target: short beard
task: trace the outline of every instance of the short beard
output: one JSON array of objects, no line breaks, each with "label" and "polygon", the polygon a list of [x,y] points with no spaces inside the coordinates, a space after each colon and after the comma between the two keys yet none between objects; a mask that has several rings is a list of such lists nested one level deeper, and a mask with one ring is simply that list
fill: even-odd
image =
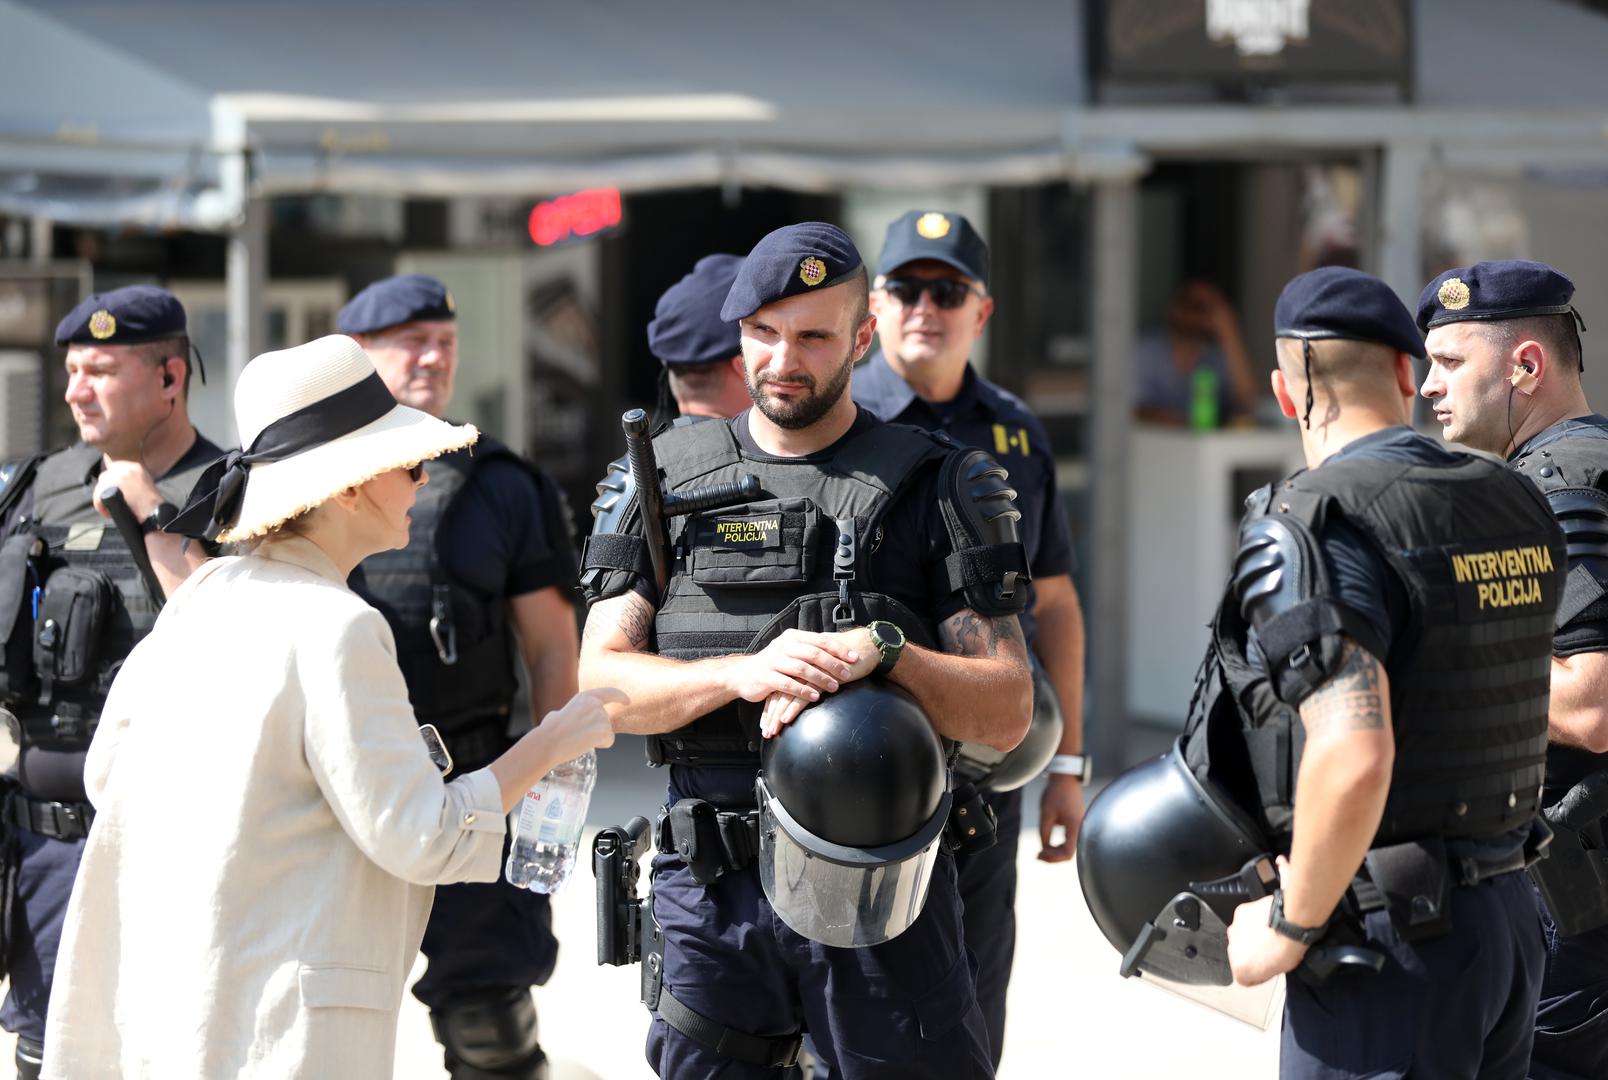
[{"label": "short beard", "polygon": [[[852,349],[840,367],[831,377],[824,387],[818,388],[814,377],[801,374],[786,380],[762,377],[758,380],[744,379],[747,389],[754,406],[767,420],[786,430],[798,430],[810,427],[828,413],[840,400],[848,387],[854,362]],[[806,385],[812,393],[797,401],[777,401],[766,398],[761,391],[765,383],[774,381],[784,381],[789,383]]]}]

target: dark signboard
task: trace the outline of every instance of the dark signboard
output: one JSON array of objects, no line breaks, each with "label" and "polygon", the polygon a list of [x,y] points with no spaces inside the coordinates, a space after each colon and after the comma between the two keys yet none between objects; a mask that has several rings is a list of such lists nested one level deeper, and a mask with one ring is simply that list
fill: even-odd
[{"label": "dark signboard", "polygon": [[1331,90],[1346,86],[1357,87],[1360,95],[1377,101],[1383,88],[1399,100],[1410,96],[1412,65],[1412,0],[1088,0],[1090,69],[1097,97],[1135,99],[1134,89],[1192,81],[1229,96],[1243,96],[1250,87],[1264,90],[1325,83]]}]

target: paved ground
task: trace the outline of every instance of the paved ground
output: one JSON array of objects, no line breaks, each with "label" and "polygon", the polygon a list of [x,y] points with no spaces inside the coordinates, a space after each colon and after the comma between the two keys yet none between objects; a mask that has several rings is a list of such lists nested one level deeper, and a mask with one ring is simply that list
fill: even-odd
[{"label": "paved ground", "polygon": [[[1276,1075],[1277,1028],[1261,1031],[1116,974],[1119,957],[1089,920],[1071,863],[1052,866],[1035,861],[1037,786],[1027,792],[1028,820],[1020,847],[1019,937],[1002,1080],[1074,1077],[1104,1080],[1148,1080],[1188,1076],[1193,1080],[1253,1080]],[[553,980],[535,992],[544,1042],[555,1063],[553,1080],[652,1080],[641,1053],[648,1015],[638,1001],[638,970],[596,966],[591,876],[583,867],[554,900],[555,927],[564,945]],[[590,817],[592,826],[622,823],[635,813],[650,813],[662,795],[662,776],[643,767],[639,740],[625,739],[605,754]],[[407,995],[399,1027],[396,1076],[401,1080],[437,1080],[445,1076],[424,1008]],[[10,1038],[0,1038],[0,1061],[9,1062],[12,1050]]]}]

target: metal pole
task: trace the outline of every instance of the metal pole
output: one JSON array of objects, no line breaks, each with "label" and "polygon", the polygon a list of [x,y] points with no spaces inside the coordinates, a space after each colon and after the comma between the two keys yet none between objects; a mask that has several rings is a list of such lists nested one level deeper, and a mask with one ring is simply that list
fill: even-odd
[{"label": "metal pole", "polygon": [[[1428,159],[1427,147],[1416,141],[1399,141],[1386,144],[1382,156],[1379,190],[1380,200],[1377,274],[1395,290],[1410,310],[1415,310],[1418,294],[1426,280],[1422,263],[1422,223],[1423,179]],[[1432,426],[1429,403],[1420,396],[1415,405],[1415,422],[1421,426]],[[1417,373],[1421,378],[1425,373],[1420,363]]]},{"label": "metal pole", "polygon": [[[228,157],[223,166],[225,174],[224,187],[239,193],[242,212],[230,233],[227,250],[226,277],[227,351],[225,389],[231,402],[234,384],[248,361],[264,349],[265,337],[264,299],[267,283],[267,254],[268,240],[266,199],[252,193],[251,150],[241,149]],[[230,440],[238,443],[239,433],[234,430],[233,412],[229,409]]]},{"label": "metal pole", "polygon": [[1090,478],[1091,550],[1096,572],[1090,576],[1087,602],[1089,717],[1085,738],[1101,772],[1110,775],[1126,765],[1127,706],[1128,542],[1126,534],[1129,515],[1132,351],[1137,331],[1139,222],[1137,181],[1143,164],[1095,179],[1093,201],[1093,268],[1092,351],[1088,461]]}]

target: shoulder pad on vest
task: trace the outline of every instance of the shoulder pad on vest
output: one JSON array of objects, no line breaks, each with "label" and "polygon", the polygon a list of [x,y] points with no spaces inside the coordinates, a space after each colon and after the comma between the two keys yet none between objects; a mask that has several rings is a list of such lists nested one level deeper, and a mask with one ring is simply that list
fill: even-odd
[{"label": "shoulder pad on vest", "polygon": [[1596,488],[1564,488],[1545,491],[1545,497],[1565,536],[1568,557],[1571,562],[1583,557],[1608,558],[1608,494]]},{"label": "shoulder pad on vest", "polygon": [[1512,469],[1527,477],[1545,492],[1559,489],[1601,486],[1604,475],[1608,473],[1608,438],[1593,431],[1568,436],[1546,444],[1542,448],[1525,452],[1512,462]]},{"label": "shoulder pad on vest", "polygon": [[1030,575],[1018,531],[1021,514],[1015,504],[1016,492],[1009,484],[1007,471],[984,450],[971,449],[952,452],[947,456],[939,473],[938,495],[954,552],[945,561],[951,591],[963,593],[969,607],[980,614],[995,616],[1018,614],[1025,609]]},{"label": "shoulder pad on vest", "polygon": [[0,524],[4,523],[12,510],[29,488],[39,464],[46,455],[39,454],[0,464]]},{"label": "shoulder pad on vest", "polygon": [[597,485],[598,498],[592,502],[593,530],[583,543],[580,582],[589,603],[621,594],[630,587],[634,576],[651,574],[646,546],[643,538],[629,531],[631,520],[638,516],[634,482],[626,457],[622,457],[610,463],[606,475]]},{"label": "shoulder pad on vest", "polygon": [[1244,528],[1234,565],[1233,590],[1245,622],[1255,628],[1276,695],[1285,702],[1295,707],[1326,681],[1337,668],[1347,627],[1330,591],[1327,572],[1314,534],[1301,520],[1277,512],[1253,520]]}]

